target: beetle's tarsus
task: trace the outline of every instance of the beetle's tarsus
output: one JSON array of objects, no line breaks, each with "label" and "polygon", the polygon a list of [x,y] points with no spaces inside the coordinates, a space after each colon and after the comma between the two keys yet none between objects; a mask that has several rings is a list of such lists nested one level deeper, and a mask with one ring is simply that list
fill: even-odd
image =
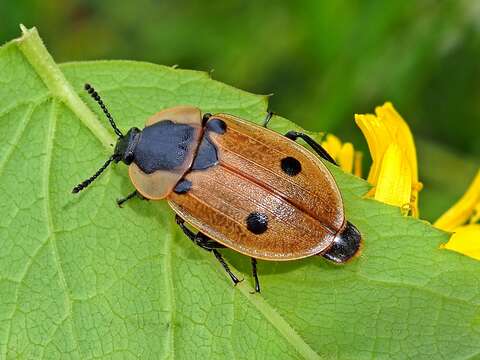
[{"label": "beetle's tarsus", "polygon": [[212,249],[212,251],[214,255],[221,264],[224,269],[230,277],[235,287],[240,281],[231,271],[228,265],[225,261],[220,253],[216,249]]},{"label": "beetle's tarsus", "polygon": [[238,280],[235,284],[234,282],[234,286],[236,286],[240,283],[244,281],[244,278],[240,279],[236,279]]}]

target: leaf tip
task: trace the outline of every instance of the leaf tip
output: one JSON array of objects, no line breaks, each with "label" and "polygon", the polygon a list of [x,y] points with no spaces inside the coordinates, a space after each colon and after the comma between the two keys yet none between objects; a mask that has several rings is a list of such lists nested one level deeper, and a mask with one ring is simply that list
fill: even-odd
[{"label": "leaf tip", "polygon": [[37,30],[35,27],[29,28],[31,29],[27,28],[24,24],[19,24],[19,25],[21,32],[21,37],[18,38],[13,41],[23,42],[22,41],[27,37],[31,35],[36,33],[38,34]]}]

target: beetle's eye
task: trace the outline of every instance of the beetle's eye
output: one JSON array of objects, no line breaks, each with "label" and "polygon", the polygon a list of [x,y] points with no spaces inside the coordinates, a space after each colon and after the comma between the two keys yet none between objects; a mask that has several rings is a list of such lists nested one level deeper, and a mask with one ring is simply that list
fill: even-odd
[{"label": "beetle's eye", "polygon": [[124,157],[124,163],[128,165],[132,163],[134,159],[134,155],[133,152],[127,152]]}]

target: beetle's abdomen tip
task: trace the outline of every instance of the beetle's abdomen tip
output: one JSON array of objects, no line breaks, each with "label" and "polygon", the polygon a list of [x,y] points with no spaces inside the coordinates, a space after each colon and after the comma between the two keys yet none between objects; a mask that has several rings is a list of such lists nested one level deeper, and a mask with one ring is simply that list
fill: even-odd
[{"label": "beetle's abdomen tip", "polygon": [[335,238],[333,243],[329,249],[325,252],[320,255],[331,261],[337,263],[344,263],[359,255],[362,247],[362,239],[361,234],[357,228],[354,225],[347,221],[347,224],[342,232],[338,234]]}]

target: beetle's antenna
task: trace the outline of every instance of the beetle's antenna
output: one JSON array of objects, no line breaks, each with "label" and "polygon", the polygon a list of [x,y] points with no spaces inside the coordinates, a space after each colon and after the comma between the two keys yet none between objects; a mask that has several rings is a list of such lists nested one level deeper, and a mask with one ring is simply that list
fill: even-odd
[{"label": "beetle's antenna", "polygon": [[116,156],[115,154],[110,157],[98,171],[92,176],[84,181],[73,188],[72,193],[77,193],[79,192],[91,184],[105,169],[109,166],[111,162],[117,158],[117,154]]},{"label": "beetle's antenna", "polygon": [[119,128],[117,127],[115,122],[113,118],[107,109],[105,105],[101,99],[100,96],[91,85],[87,83],[86,85],[85,83],[85,89],[91,96],[100,106],[104,113],[108,119],[114,131],[118,137],[123,137],[123,134]]}]

